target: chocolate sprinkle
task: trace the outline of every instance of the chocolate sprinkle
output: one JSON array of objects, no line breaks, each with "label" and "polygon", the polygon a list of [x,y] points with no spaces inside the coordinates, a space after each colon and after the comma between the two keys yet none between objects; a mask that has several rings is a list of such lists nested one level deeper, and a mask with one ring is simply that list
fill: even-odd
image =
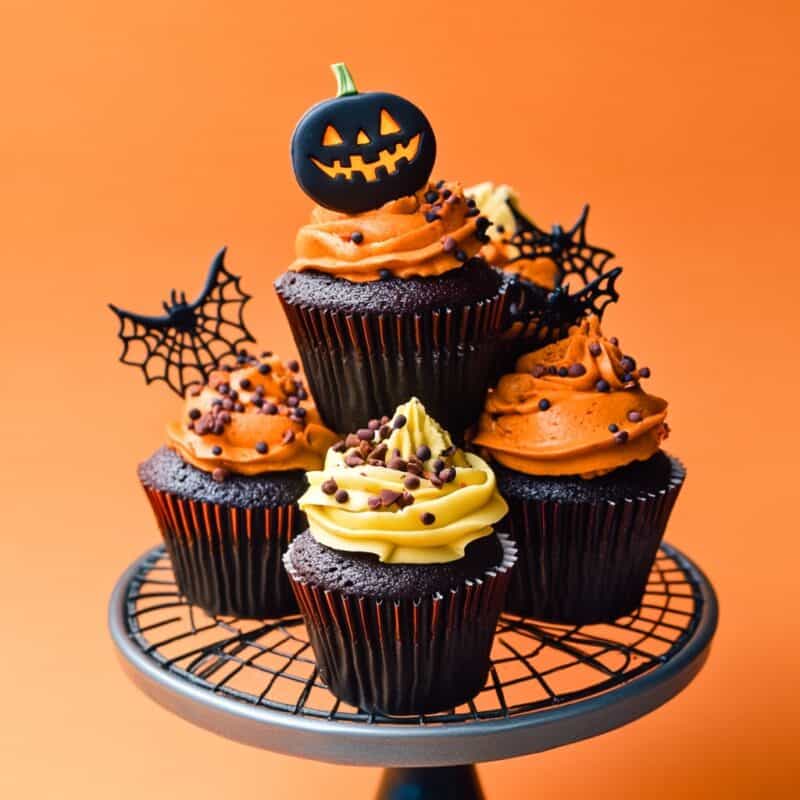
[{"label": "chocolate sprinkle", "polygon": [[402,493],[392,490],[384,489],[380,491],[380,502],[383,507],[388,507],[393,504],[401,497]]},{"label": "chocolate sprinkle", "polygon": [[260,441],[255,444],[255,450],[260,454],[266,454],[268,451],[268,446],[264,441]]},{"label": "chocolate sprinkle", "polygon": [[417,448],[416,453],[417,458],[423,461],[427,461],[431,456],[431,452],[430,448],[426,445],[422,445]]},{"label": "chocolate sprinkle", "polygon": [[258,372],[262,375],[269,375],[272,369],[271,365],[267,364],[260,364],[258,368]]},{"label": "chocolate sprinkle", "polygon": [[596,357],[600,355],[602,351],[600,344],[596,342],[589,343],[589,351],[591,355]]},{"label": "chocolate sprinkle", "polygon": [[596,390],[600,392],[609,392],[611,388],[609,382],[603,379],[597,381],[595,386]]},{"label": "chocolate sprinkle", "polygon": [[551,403],[547,398],[543,398],[539,400],[538,407],[541,411],[546,411],[551,407]]},{"label": "chocolate sprinkle", "polygon": [[350,239],[354,244],[359,245],[364,242],[364,236],[362,232],[358,231],[353,231],[350,235]]},{"label": "chocolate sprinkle", "polygon": [[430,512],[425,512],[419,517],[424,525],[432,525],[435,521],[435,515]]},{"label": "chocolate sprinkle", "polygon": [[286,366],[290,371],[295,372],[299,372],[300,367],[297,360],[292,359],[286,362]]},{"label": "chocolate sprinkle", "polygon": [[399,429],[403,427],[407,423],[407,419],[404,415],[400,414],[395,417],[392,424],[394,429]]},{"label": "chocolate sprinkle", "polygon": [[321,484],[321,489],[324,493],[328,495],[332,495],[336,493],[338,489],[338,486],[336,482],[333,478],[329,478]]},{"label": "chocolate sprinkle", "polygon": [[444,252],[449,253],[455,251],[457,248],[457,244],[456,239],[451,236],[447,236],[443,239],[442,244]]},{"label": "chocolate sprinkle", "polygon": [[212,451],[213,455],[218,456],[222,454],[222,447],[218,445],[216,445],[212,447]]},{"label": "chocolate sprinkle", "polygon": [[338,489],[334,495],[335,499],[338,503],[346,503],[349,498],[348,492],[344,489]]},{"label": "chocolate sprinkle", "polygon": [[362,428],[357,431],[356,434],[359,440],[364,441],[370,441],[373,439],[374,431],[368,428]]},{"label": "chocolate sprinkle", "polygon": [[644,378],[648,378],[651,376],[651,372],[649,368],[647,367],[641,367],[638,371],[640,377]]},{"label": "chocolate sprinkle", "polygon": [[640,411],[634,410],[628,411],[627,417],[629,421],[637,423],[642,421],[643,417]]},{"label": "chocolate sprinkle", "polygon": [[405,488],[411,490],[418,489],[420,485],[420,479],[415,475],[409,475],[405,476],[404,483]]},{"label": "chocolate sprinkle", "polygon": [[189,412],[188,416],[192,420],[197,420],[202,416],[202,412],[196,408],[192,408]]},{"label": "chocolate sprinkle", "polygon": [[452,482],[456,476],[456,471],[453,467],[448,467],[439,472],[438,476],[440,480],[446,483]]},{"label": "chocolate sprinkle", "polygon": [[583,364],[579,363],[571,364],[568,370],[568,375],[571,377],[579,377],[585,374],[587,370]]},{"label": "chocolate sprinkle", "polygon": [[624,444],[628,441],[629,435],[627,431],[621,430],[614,434],[614,438],[616,443],[620,444]]},{"label": "chocolate sprinkle", "polygon": [[616,433],[619,429],[618,425],[614,423],[610,423],[608,427],[608,430],[613,433]]},{"label": "chocolate sprinkle", "polygon": [[367,501],[368,507],[372,510],[377,510],[382,506],[382,502],[380,497],[376,496],[370,496]]}]

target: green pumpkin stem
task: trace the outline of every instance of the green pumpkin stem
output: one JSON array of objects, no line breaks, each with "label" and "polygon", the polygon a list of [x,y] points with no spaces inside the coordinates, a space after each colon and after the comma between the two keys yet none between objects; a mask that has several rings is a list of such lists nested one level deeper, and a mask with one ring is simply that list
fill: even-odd
[{"label": "green pumpkin stem", "polygon": [[331,64],[331,68],[337,80],[337,97],[354,95],[358,93],[354,80],[347,66],[342,62]]}]

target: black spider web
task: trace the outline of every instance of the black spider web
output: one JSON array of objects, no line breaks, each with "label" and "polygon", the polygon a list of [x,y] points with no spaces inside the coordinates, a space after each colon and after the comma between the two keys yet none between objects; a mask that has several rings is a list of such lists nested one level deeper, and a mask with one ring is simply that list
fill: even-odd
[{"label": "black spider web", "polygon": [[165,315],[156,317],[144,316],[112,307],[120,322],[118,335],[123,344],[120,362],[141,368],[147,384],[162,379],[177,393],[183,396],[190,385],[205,382],[210,372],[216,368],[222,358],[235,353],[241,344],[255,341],[245,325],[243,314],[244,306],[252,297],[241,290],[240,277],[229,272],[224,265],[224,248],[212,263],[205,287],[196,301],[187,304],[184,292],[179,297],[173,289],[170,303],[164,302]]}]

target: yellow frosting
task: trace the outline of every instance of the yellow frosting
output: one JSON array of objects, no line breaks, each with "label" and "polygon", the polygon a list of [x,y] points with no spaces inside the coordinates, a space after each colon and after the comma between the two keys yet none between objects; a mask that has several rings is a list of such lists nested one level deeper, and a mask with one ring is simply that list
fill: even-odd
[{"label": "yellow frosting", "polygon": [[[482,214],[492,221],[493,225],[487,229],[487,235],[494,241],[500,242],[515,230],[516,224],[512,212],[508,205],[509,200],[514,203],[518,202],[518,194],[514,188],[505,184],[497,184],[487,181],[465,189],[465,194],[475,201]],[[498,231],[497,226],[503,228],[504,232]]]},{"label": "yellow frosting", "polygon": [[[428,415],[419,400],[414,398],[398,407],[393,418],[395,425],[404,418],[406,422],[399,427],[386,426],[383,433],[378,429],[362,451],[386,447],[385,463],[370,457],[364,463],[350,466],[360,449],[354,446],[345,451],[329,450],[323,471],[307,472],[310,487],[299,500],[299,506],[307,515],[311,534],[321,543],[336,550],[374,553],[385,563],[444,563],[462,558],[468,543],[492,533],[492,526],[507,514],[507,506],[497,489],[493,472],[481,458],[454,448],[449,435]],[[388,466],[394,456],[405,460],[412,459],[423,444],[431,450],[430,458],[419,462],[419,487],[408,490],[405,482],[412,472]],[[414,498],[412,504],[394,503],[378,508],[370,507],[382,493],[403,493]],[[445,463],[445,470],[454,469],[455,478],[442,482],[436,473],[437,459]],[[348,494],[342,502],[342,491]]]}]

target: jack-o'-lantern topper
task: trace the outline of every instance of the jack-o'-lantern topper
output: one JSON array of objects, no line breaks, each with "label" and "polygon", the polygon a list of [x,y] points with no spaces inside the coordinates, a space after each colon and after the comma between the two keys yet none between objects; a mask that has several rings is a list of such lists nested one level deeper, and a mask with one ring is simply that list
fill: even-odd
[{"label": "jack-o'-lantern topper", "polygon": [[409,101],[395,94],[380,92],[359,93],[345,64],[338,63],[331,66],[338,83],[337,96],[313,106],[298,123],[292,137],[291,154],[296,179],[303,190],[321,206],[347,213],[358,213],[379,207],[388,201],[412,194],[425,185],[433,168],[436,152],[436,141],[431,125],[420,109]]}]

